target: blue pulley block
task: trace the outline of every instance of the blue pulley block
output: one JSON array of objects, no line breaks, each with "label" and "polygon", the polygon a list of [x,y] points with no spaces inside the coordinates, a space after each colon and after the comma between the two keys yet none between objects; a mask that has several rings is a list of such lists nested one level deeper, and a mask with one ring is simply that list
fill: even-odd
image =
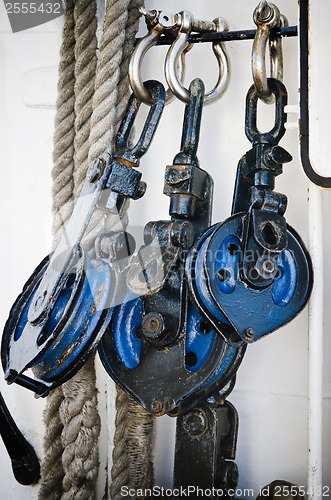
[{"label": "blue pulley block", "polygon": [[[29,309],[34,300],[41,280],[48,268],[49,258],[44,259],[34,272],[24,287],[23,291],[14,304],[4,330],[1,349],[2,362],[7,382],[14,381],[35,390],[37,394],[44,396],[52,389],[71,377],[84,363],[97,344],[111,318],[116,279],[114,271],[106,262],[100,259],[91,259],[82,248],[78,246],[73,260],[62,276],[57,297],[47,318],[38,325],[30,324],[28,317]],[[35,380],[27,378],[23,373],[27,368],[32,368]]]},{"label": "blue pulley block", "polygon": [[166,167],[164,193],[170,197],[170,210],[171,220],[150,221],[144,228],[144,245],[140,248],[123,277],[126,281],[128,292],[123,294],[120,305],[115,308],[112,320],[98,346],[98,351],[106,371],[123,389],[127,391],[147,410],[158,416],[165,414],[176,415],[187,410],[201,399],[219,391],[228,390],[244,355],[246,345],[242,342],[238,348],[230,346],[216,331],[211,323],[205,320],[189,299],[184,270],[187,253],[197,236],[206,230],[210,224],[213,182],[210,176],[199,167],[197,152],[204,92],[204,86],[202,80],[194,79],[190,86],[190,99],[185,110],[180,152],[174,157],[173,164]]},{"label": "blue pulley block", "polygon": [[115,308],[112,321],[99,343],[98,350],[102,362],[107,372],[122,388],[128,392],[145,408],[158,416],[167,413],[173,415],[185,410],[206,395],[226,387],[234,377],[244,355],[246,345],[236,348],[231,347],[223,339],[197,311],[192,304],[188,302],[187,317],[183,321],[178,339],[162,347],[151,344],[151,335],[147,337],[141,327],[143,320],[143,298],[128,291],[120,305]]},{"label": "blue pulley block", "polygon": [[[253,342],[287,323],[301,311],[309,298],[312,286],[312,266],[308,252],[300,237],[291,227],[287,225],[287,247],[272,257],[267,253],[262,253],[257,261],[256,266],[268,273],[265,277],[266,286],[261,287],[256,267],[252,268],[249,282],[245,276],[245,229],[248,225],[249,213],[238,213],[206,232],[195,247],[191,249],[186,268],[190,289],[199,305],[211,322],[217,321],[223,337],[233,345],[240,341]],[[254,279],[258,281],[254,287]],[[267,238],[268,233],[262,233]]]},{"label": "blue pulley block", "polygon": [[[165,92],[163,85],[156,81],[149,81],[144,83],[150,91],[153,101],[138,141],[134,146],[127,144],[141,103],[132,93],[130,98],[112,149],[112,154],[107,150],[90,165],[82,190],[59,244],[52,255],[44,260],[29,279],[12,309],[3,334],[1,356],[7,383],[15,382],[43,396],[72,376],[84,363],[99,341],[110,321],[119,281],[120,263],[116,262],[128,242],[127,236],[117,231],[109,235],[110,251],[107,256],[109,261],[115,262],[113,267],[101,259],[91,259],[80,245],[85,231],[96,207],[119,215],[126,198],[138,199],[145,193],[146,185],[141,179],[141,173],[134,167],[138,167],[142,156],[149,148],[164,108]],[[36,379],[31,378],[22,372],[31,367]],[[99,244],[104,235],[98,235]]]},{"label": "blue pulley block", "polygon": [[186,262],[186,275],[191,296],[196,306],[204,316],[214,327],[217,332],[221,334],[228,344],[234,347],[240,347],[243,343],[232,324],[228,320],[221,312],[213,300],[208,290],[208,284],[205,278],[202,255],[206,250],[206,246],[210,240],[210,236],[214,233],[217,226],[214,225],[205,232],[197,241],[188,254]]},{"label": "blue pulley block", "polygon": [[283,172],[283,164],[292,161],[291,155],[278,144],[285,132],[287,92],[283,84],[276,79],[268,79],[268,85],[275,98],[275,125],[269,132],[260,132],[257,127],[257,108],[258,96],[254,84],[248,91],[246,101],[245,133],[253,148],[244,154],[238,164],[232,211],[232,216],[225,221],[205,231],[190,250],[186,264],[186,274],[191,297],[196,306],[230,345],[237,347],[243,342],[249,343],[254,342],[290,321],[302,310],[309,298],[313,282],[312,264],[307,250],[299,235],[286,222],[284,215],[287,204],[286,196],[274,191],[275,178]]}]

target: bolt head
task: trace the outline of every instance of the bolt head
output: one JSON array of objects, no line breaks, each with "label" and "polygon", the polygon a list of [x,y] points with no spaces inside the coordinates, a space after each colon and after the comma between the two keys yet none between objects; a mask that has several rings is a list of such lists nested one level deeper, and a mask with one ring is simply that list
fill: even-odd
[{"label": "bolt head", "polygon": [[142,330],[143,334],[147,340],[156,340],[158,341],[163,339],[167,334],[167,328],[166,330],[164,319],[162,315],[156,312],[150,312],[143,318],[142,323]]},{"label": "bolt head", "polygon": [[164,406],[162,401],[155,400],[151,403],[151,407],[150,405],[152,411],[157,414],[162,412]]},{"label": "bolt head", "polygon": [[277,273],[278,270],[278,266],[276,262],[273,258],[266,255],[260,257],[259,258],[256,263],[255,267],[257,271],[260,276],[261,277],[265,279],[270,279],[274,278]]},{"label": "bolt head", "polygon": [[249,340],[252,340],[255,334],[255,330],[253,328],[249,327],[250,328],[246,328],[244,332],[245,337]]},{"label": "bolt head", "polygon": [[200,437],[207,429],[208,424],[207,419],[205,412],[201,409],[197,408],[192,410],[183,417],[183,426],[186,431],[193,437]]},{"label": "bolt head", "polygon": [[231,488],[232,489],[236,488],[239,478],[239,473],[238,468],[235,462],[229,461],[223,461],[219,466],[218,475],[217,473],[218,479],[218,487],[227,489]]},{"label": "bolt head", "polygon": [[144,326],[147,332],[154,334],[159,330],[160,326],[160,321],[157,317],[151,316],[144,322]]}]

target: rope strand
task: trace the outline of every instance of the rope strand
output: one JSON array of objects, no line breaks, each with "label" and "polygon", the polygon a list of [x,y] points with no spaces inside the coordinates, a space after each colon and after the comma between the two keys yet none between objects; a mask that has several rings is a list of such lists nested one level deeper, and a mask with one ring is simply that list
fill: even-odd
[{"label": "rope strand", "polygon": [[[97,408],[97,391],[95,385],[94,359],[90,358],[76,375],[63,385],[63,399],[59,411],[63,426],[62,437],[62,442],[64,450],[62,458],[64,472],[62,500],[82,500],[95,498],[95,490],[98,472],[98,438],[100,431],[100,419]],[[96,33],[97,25],[95,0],[75,0],[74,12],[75,30],[75,93],[74,184],[74,196],[77,200],[84,183],[88,166],[88,159],[90,127],[97,60],[96,55],[97,42]]]},{"label": "rope strand", "polygon": [[[67,0],[59,76],[57,111],[55,122],[53,184],[54,241],[58,243],[65,224],[72,212],[73,190],[77,199],[82,188],[88,165],[111,145],[126,105],[129,94],[128,75],[129,60],[132,52],[139,19],[138,7],[143,4],[143,0],[110,0],[106,1],[99,60],[96,60],[96,6],[93,0]],[[98,467],[98,438],[100,430],[100,420],[97,410],[97,392],[95,386],[94,359],[90,358],[81,370],[60,389],[55,390],[49,398],[45,418],[47,429],[45,439],[46,456],[42,469],[43,479],[38,500],[77,500],[94,499]],[[154,418],[118,387],[116,402],[116,425],[113,454],[112,482],[109,488],[110,498],[120,498],[121,486],[150,487],[153,481],[151,446]],[[107,216],[99,210],[95,211],[86,232],[87,236],[82,243],[91,251],[95,235],[108,228],[114,230],[126,227],[128,203],[125,203],[120,216]]]},{"label": "rope strand", "polygon": [[62,442],[64,447],[63,458],[63,465],[66,473],[63,480],[63,494],[60,500],[90,500],[96,498],[95,491],[98,468],[98,438],[100,431],[100,418],[97,411],[97,394],[95,382],[94,360],[92,356],[76,375],[63,385],[64,398],[60,408],[60,414],[64,427],[62,433]]},{"label": "rope strand", "polygon": [[[58,95],[56,105],[52,176],[53,182],[52,192],[53,200],[53,247],[57,245],[64,229],[64,225],[71,215],[73,206],[73,184],[74,124],[75,119],[74,106],[74,93],[75,77],[74,72],[75,58],[74,16],[73,11],[74,7],[73,0],[67,0],[64,16],[64,22],[60,52],[60,58],[58,84]],[[63,451],[61,436],[63,427],[58,411],[63,398],[62,388],[58,387],[48,396],[44,415],[45,429],[44,442],[45,456],[41,468],[41,486],[39,492],[39,500],[60,500],[62,493],[62,480],[64,473],[61,459]]]},{"label": "rope strand", "polygon": [[89,0],[76,0],[74,12],[75,26],[75,37],[76,41],[75,52],[75,57],[76,61],[75,68],[75,112],[76,116],[75,123],[75,138],[74,142],[75,152],[75,169],[74,173],[75,195],[75,199],[77,199],[84,183],[88,166],[89,139],[91,126],[90,126],[92,111],[92,101],[94,92],[96,65],[97,67],[97,59],[96,55],[97,43],[96,31],[97,27],[96,10],[96,2]]},{"label": "rope strand", "polygon": [[74,31],[73,0],[67,0],[64,21],[62,44],[60,51],[59,77],[58,80],[58,95],[56,103],[52,177],[53,181],[52,191],[53,201],[53,225],[54,247],[56,246],[62,234],[66,222],[70,217],[73,207],[73,178],[74,164],[73,160],[74,152],[74,125],[75,119],[74,106],[75,98],[74,94],[75,78],[74,70],[75,66],[75,42]]}]

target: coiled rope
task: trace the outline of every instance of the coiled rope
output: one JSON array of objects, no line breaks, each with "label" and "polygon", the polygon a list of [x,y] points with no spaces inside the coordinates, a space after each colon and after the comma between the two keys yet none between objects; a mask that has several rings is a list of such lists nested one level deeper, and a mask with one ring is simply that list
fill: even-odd
[{"label": "coiled rope", "polygon": [[[138,26],[138,7],[143,4],[143,0],[109,0],[106,4],[99,58],[96,64],[96,8],[94,0],[67,0],[60,58],[57,109],[55,118],[53,183],[54,245],[58,242],[72,210],[73,193],[77,197],[81,190],[89,163],[110,146],[113,140],[129,95],[127,70]],[[94,361],[92,357],[73,378],[49,396],[44,417],[46,428],[44,443],[46,454],[42,469],[42,482],[38,500],[94,499],[98,467],[98,450],[97,441],[100,429],[100,420],[97,410],[97,392],[95,386]],[[153,479],[151,447],[153,417],[118,388],[116,403],[117,411],[113,453],[112,482],[109,488],[110,498],[120,498],[120,488],[125,485],[137,488],[151,486]],[[126,224],[127,203],[120,218],[96,212],[89,225],[84,245],[89,249],[96,233],[103,227],[115,229]]]}]

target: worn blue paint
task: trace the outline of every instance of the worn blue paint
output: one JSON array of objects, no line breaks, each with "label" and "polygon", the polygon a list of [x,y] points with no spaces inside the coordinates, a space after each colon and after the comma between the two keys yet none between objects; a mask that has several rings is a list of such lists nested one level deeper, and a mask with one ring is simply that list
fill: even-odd
[{"label": "worn blue paint", "polygon": [[[55,340],[40,357],[32,367],[36,377],[46,382],[52,382],[67,371],[75,360],[81,356],[87,346],[94,338],[98,323],[102,315],[107,315],[103,325],[103,332],[110,320],[113,308],[109,306],[108,300],[110,293],[114,293],[109,266],[102,260],[90,260],[87,255],[86,275],[82,290],[79,294],[73,310]],[[47,338],[53,333],[64,314],[67,303],[72,291],[72,285],[62,289],[45,326],[43,332]],[[26,321],[28,308],[25,309],[24,317]],[[24,326],[22,318],[20,327]]]},{"label": "worn blue paint", "polygon": [[118,355],[125,366],[129,369],[133,369],[137,367],[140,361],[141,345],[141,341],[136,334],[137,327],[141,325],[143,308],[143,298],[140,296],[138,297],[130,292],[127,292],[123,299],[122,303],[115,309],[113,324],[113,332],[115,344]]},{"label": "worn blue paint", "polygon": [[[205,234],[205,240],[202,245],[198,252],[195,265],[195,281],[198,292],[204,303],[213,316],[222,322],[228,325],[230,324],[226,318],[217,306],[212,298],[208,288],[208,285],[205,274],[205,263],[204,265],[205,258],[205,254],[210,241],[211,235],[214,233],[215,229],[214,227],[209,231]],[[190,265],[189,261],[187,265]]]},{"label": "worn blue paint", "polygon": [[[218,250],[215,257],[215,274],[219,287],[221,291],[228,294],[234,291],[238,277],[241,244],[240,239],[233,235],[230,235],[223,241]],[[222,280],[218,277],[222,271],[227,273],[226,279]]]},{"label": "worn blue paint", "polygon": [[210,332],[206,334],[201,332],[201,323],[206,323],[194,307],[191,304],[189,308],[186,341],[186,354],[190,352],[196,353],[197,361],[193,367],[186,364],[186,367],[189,371],[196,372],[201,368],[208,359],[213,349],[217,333],[210,327]]},{"label": "worn blue paint", "polygon": [[274,281],[273,295],[272,296],[274,303],[278,306],[283,307],[287,305],[291,299],[294,293],[297,283],[297,269],[294,258],[291,252],[286,250],[280,254],[278,258],[278,266],[282,274]]}]

